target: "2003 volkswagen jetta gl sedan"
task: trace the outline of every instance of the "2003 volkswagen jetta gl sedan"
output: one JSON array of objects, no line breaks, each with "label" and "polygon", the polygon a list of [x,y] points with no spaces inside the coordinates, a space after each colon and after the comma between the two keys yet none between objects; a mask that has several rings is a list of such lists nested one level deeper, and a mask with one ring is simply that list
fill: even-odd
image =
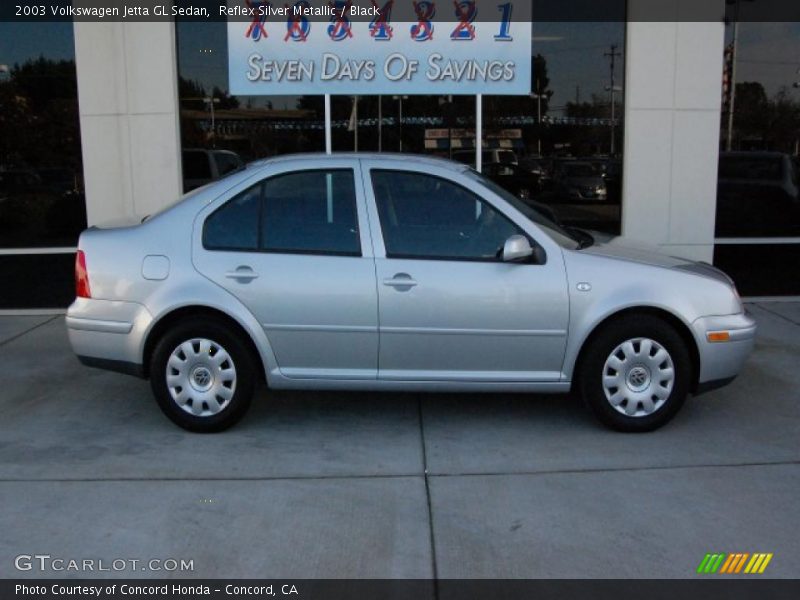
[{"label": "2003 volkswagen jetta gl sedan", "polygon": [[167,416],[186,430],[222,431],[242,417],[260,380],[273,389],[565,392],[575,388],[602,423],[622,431],[649,431],[663,425],[679,410],[687,395],[727,383],[739,372],[754,343],[755,323],[745,312],[731,279],[709,265],[666,256],[631,243],[561,226],[462,164],[410,155],[293,155],[264,161],[195,192],[138,225],[88,229],[81,235],[76,262],[77,297],[66,318],[71,344],[84,364],[148,376],[158,403]]}]

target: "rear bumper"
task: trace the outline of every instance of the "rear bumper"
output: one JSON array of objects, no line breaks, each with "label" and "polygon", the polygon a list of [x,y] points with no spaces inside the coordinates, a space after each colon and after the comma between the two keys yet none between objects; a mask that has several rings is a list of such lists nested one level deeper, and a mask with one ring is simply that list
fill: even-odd
[{"label": "rear bumper", "polygon": [[[741,313],[735,315],[704,317],[698,319],[692,324],[697,341],[700,361],[700,371],[698,379],[698,392],[707,391],[727,384],[738,375],[754,346],[757,327],[755,322],[749,314]],[[712,332],[728,332],[730,341],[720,342],[708,342],[708,334]]]},{"label": "rear bumper", "polygon": [[141,374],[144,338],[153,320],[152,316],[143,305],[137,303],[79,298],[68,309],[66,319],[68,334],[72,348],[83,364],[95,367],[133,374]]}]

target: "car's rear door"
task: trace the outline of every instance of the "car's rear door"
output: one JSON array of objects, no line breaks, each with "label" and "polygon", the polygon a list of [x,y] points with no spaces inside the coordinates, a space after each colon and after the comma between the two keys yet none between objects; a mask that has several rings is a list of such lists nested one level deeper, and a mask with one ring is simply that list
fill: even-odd
[{"label": "car's rear door", "polygon": [[198,270],[242,301],[257,318],[266,332],[282,375],[293,378],[375,379],[377,372],[378,333],[377,328],[377,298],[373,256],[366,218],[358,160],[331,158],[316,161],[280,162],[266,170],[261,177],[228,194],[225,201],[216,203],[202,214],[195,227],[203,227],[202,244],[195,243],[194,263]]},{"label": "car's rear door", "polygon": [[379,379],[397,380],[500,382],[528,381],[555,382],[561,378],[569,312],[566,279],[561,252],[551,240],[539,240],[549,248],[546,264],[506,264],[496,256],[509,236],[526,233],[504,213],[471,190],[475,187],[451,169],[412,161],[362,160],[374,248],[379,298],[380,347],[379,356]]}]

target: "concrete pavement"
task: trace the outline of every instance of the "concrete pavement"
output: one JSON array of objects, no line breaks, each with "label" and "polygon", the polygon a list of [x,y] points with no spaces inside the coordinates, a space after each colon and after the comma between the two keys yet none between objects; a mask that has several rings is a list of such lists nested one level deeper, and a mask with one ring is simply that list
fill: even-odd
[{"label": "concrete pavement", "polygon": [[[65,558],[193,558],[195,570],[168,576],[317,578],[338,577],[410,578],[513,577],[690,577],[706,552],[774,552],[766,576],[797,577],[800,572],[800,412],[797,368],[800,351],[800,304],[773,303],[748,306],[760,325],[756,351],[740,378],[729,387],[689,401],[675,420],[662,430],[647,435],[622,435],[600,428],[574,399],[553,396],[302,393],[261,393],[244,421],[233,430],[214,436],[193,435],[176,428],[158,411],[145,381],[82,367],[70,353],[62,317],[0,317],[0,411],[0,577],[57,576],[61,573],[18,572],[13,564],[16,555],[42,553]],[[162,578],[166,573],[127,570],[116,574]]]}]

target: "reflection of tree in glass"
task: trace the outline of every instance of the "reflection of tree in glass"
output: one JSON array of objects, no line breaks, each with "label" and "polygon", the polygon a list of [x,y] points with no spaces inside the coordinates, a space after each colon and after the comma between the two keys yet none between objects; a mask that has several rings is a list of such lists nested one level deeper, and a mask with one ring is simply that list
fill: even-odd
[{"label": "reflection of tree in glass", "polygon": [[78,233],[86,225],[85,206],[80,183],[82,170],[76,74],[74,60],[55,61],[41,57],[10,68],[8,78],[0,83],[0,195],[4,199],[0,205],[0,245],[7,247],[23,247],[41,245],[74,245]]},{"label": "reflection of tree in glass", "polygon": [[736,96],[734,127],[734,149],[753,150],[771,150],[792,153],[796,151],[797,141],[800,136],[800,104],[793,97],[788,87],[781,88],[770,100],[761,82],[741,82],[736,85]]},{"label": "reflection of tree in glass", "polygon": [[11,68],[8,80],[0,83],[0,163],[9,168],[13,166],[30,168],[53,167],[68,167],[79,173],[81,156],[77,96],[77,87],[74,61],[54,61],[42,57]]}]

